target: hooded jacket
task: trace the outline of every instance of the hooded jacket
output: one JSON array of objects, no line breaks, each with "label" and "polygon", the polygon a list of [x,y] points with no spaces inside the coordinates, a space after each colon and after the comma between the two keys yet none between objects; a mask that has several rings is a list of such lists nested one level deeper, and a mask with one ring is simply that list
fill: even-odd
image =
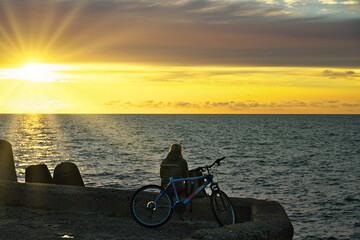
[{"label": "hooded jacket", "polygon": [[[170,177],[173,177],[173,179],[185,178],[188,177],[188,166],[186,160],[183,159],[182,156],[173,152],[169,152],[169,153],[166,158],[162,161],[160,168],[161,185],[164,187],[170,182]],[[183,181],[179,182],[176,182],[175,185],[177,192],[178,193],[182,192],[186,190],[186,186]]]}]

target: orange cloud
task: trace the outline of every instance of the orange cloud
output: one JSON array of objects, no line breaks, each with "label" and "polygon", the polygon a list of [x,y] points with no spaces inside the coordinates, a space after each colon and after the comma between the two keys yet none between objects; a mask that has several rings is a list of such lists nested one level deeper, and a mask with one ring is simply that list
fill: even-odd
[{"label": "orange cloud", "polygon": [[119,100],[113,100],[115,101],[106,102],[105,105],[110,108],[115,108],[124,107],[128,108],[153,109],[167,109],[171,108],[182,109],[203,109],[210,112],[214,112],[218,111],[221,112],[224,110],[230,110],[230,112],[237,113],[235,112],[241,113],[242,110],[257,109],[261,110],[268,109],[287,110],[296,108],[297,109],[301,108],[305,109],[310,108],[320,108],[327,109],[347,107],[348,108],[360,108],[360,103],[351,103],[341,102],[337,100],[319,101],[306,102],[298,100],[287,101],[277,102],[261,103],[256,101],[251,100],[243,101],[232,101],[216,102],[208,101],[192,103],[192,102],[177,101],[171,102],[166,102],[149,100],[136,103],[127,101],[127,102]]}]

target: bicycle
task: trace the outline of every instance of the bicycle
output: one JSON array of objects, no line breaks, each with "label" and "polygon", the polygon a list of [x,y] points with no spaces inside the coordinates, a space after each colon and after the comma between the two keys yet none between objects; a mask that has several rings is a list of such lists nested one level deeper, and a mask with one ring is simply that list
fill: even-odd
[{"label": "bicycle", "polygon": [[[219,167],[221,161],[226,158],[224,157],[219,159],[215,160],[213,164],[198,168],[201,172],[208,171],[203,175],[195,177],[176,179],[170,178],[170,182],[165,188],[158,185],[147,185],[140,188],[133,194],[130,203],[130,211],[136,222],[143,226],[151,228],[159,227],[167,222],[172,215],[173,211],[181,215],[186,212],[186,205],[192,200],[203,190],[210,184],[211,194],[210,198],[212,211],[216,220],[220,226],[235,224],[236,218],[234,208],[228,196],[222,191],[220,189],[217,183],[213,181],[213,175],[210,170],[216,163]],[[175,187],[175,182],[197,180],[202,179],[207,180],[187,198],[183,201],[180,200]],[[167,190],[172,185],[174,192],[175,200],[174,205],[172,199],[169,195]]]}]

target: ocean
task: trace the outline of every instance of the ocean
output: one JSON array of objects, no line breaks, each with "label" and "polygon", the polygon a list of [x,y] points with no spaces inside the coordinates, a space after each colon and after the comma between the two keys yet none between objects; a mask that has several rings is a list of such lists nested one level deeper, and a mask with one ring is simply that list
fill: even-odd
[{"label": "ocean", "polygon": [[190,169],[211,163],[217,158],[226,156],[224,163],[215,170],[216,178],[221,188],[230,196],[275,200],[281,203],[290,218],[294,227],[294,239],[360,239],[360,115],[54,115],[24,114],[14,115],[2,114],[0,118],[0,138],[9,141],[13,147],[18,181],[24,182],[26,167],[33,164],[45,163],[52,174],[54,167],[64,161],[74,162],[79,168],[86,186],[123,189],[135,189],[146,184],[159,184],[159,165],[173,142],[180,142],[184,149],[184,157],[187,161]]}]

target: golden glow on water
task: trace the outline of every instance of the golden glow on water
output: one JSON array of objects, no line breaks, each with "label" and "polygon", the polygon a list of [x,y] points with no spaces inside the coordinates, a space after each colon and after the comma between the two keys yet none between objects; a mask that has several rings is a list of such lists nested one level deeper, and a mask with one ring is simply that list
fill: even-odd
[{"label": "golden glow on water", "polygon": [[48,165],[49,169],[53,169],[55,164],[57,163],[60,158],[59,152],[57,146],[54,142],[57,134],[55,129],[52,125],[51,116],[48,116],[36,114],[27,114],[25,115],[13,115],[11,123],[11,136],[13,136],[12,144],[15,152],[18,153],[14,156],[15,158],[16,168],[18,172],[18,175],[21,179],[25,173],[25,168],[31,165],[43,163]]}]

